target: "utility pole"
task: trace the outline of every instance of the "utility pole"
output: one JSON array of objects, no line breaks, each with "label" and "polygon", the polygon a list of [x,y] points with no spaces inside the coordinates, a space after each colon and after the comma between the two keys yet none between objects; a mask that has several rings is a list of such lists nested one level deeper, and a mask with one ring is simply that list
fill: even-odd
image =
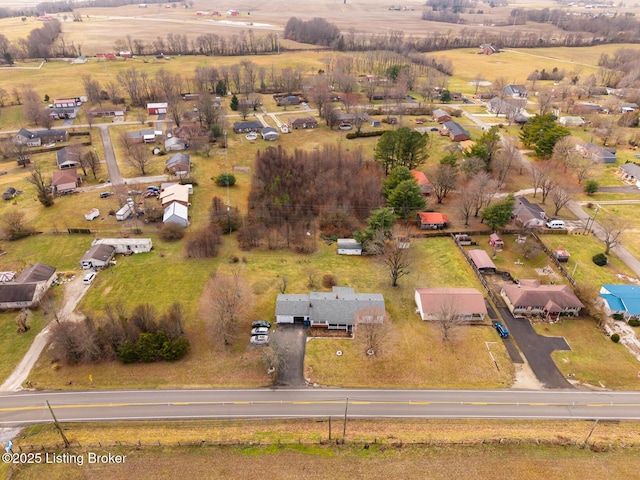
[{"label": "utility pole", "polygon": [[346,400],[344,417],[343,426],[342,443],[343,445],[345,441],[346,431],[347,419],[348,405],[349,399],[347,396]]},{"label": "utility pole", "polygon": [[46,404],[52,416],[54,422],[54,426],[56,427],[60,434],[64,443],[65,447],[65,448],[69,448],[70,444],[69,440],[68,440],[63,431],[47,399]]}]

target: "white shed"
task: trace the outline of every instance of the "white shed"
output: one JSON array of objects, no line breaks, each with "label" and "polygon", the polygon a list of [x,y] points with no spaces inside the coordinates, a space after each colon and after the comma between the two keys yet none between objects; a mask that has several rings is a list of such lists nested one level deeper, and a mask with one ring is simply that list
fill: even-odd
[{"label": "white shed", "polygon": [[188,208],[185,206],[177,202],[172,202],[164,211],[163,219],[163,223],[175,223],[183,227],[187,227],[189,225],[188,216]]},{"label": "white shed", "polygon": [[337,239],[337,253],[340,255],[362,255],[362,244],[358,242],[354,239]]}]

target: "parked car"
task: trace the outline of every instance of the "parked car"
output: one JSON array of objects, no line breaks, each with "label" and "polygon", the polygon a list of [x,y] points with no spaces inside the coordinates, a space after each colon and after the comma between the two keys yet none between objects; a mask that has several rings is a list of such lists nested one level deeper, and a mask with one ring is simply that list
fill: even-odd
[{"label": "parked car", "polygon": [[109,191],[105,191],[100,193],[100,198],[107,198],[113,195],[113,192]]},{"label": "parked car", "polygon": [[506,327],[500,322],[495,322],[494,326],[501,338],[507,338],[509,337],[509,333]]},{"label": "parked car", "polygon": [[268,335],[254,335],[256,336],[251,336],[250,341],[251,344],[258,345],[266,345],[269,343],[269,339]]},{"label": "parked car", "polygon": [[83,279],[83,283],[86,285],[91,285],[94,280],[96,276],[96,274],[95,272],[91,272],[91,273],[86,274],[84,278]]},{"label": "parked car", "polygon": [[269,328],[267,327],[256,327],[251,330],[251,334],[255,336],[258,335],[265,335],[269,333]]},{"label": "parked car", "polygon": [[160,192],[160,187],[156,186],[148,186],[147,189],[149,191]]},{"label": "parked car", "polygon": [[143,193],[139,190],[130,190],[126,193],[131,196],[135,195],[139,195]]},{"label": "parked car", "polygon": [[261,327],[271,328],[271,323],[267,321],[263,320],[257,320],[259,321],[254,321],[251,326],[252,328]]}]

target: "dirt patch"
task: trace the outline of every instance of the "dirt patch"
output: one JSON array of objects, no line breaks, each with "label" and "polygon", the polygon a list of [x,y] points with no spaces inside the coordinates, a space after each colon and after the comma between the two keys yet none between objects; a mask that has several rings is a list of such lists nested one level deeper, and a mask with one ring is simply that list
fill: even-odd
[{"label": "dirt patch", "polygon": [[103,293],[102,291],[102,296],[107,296],[110,292],[112,288],[112,286],[111,285],[104,289]]},{"label": "dirt patch", "polygon": [[514,364],[515,370],[515,379],[511,389],[537,390],[541,390],[544,388],[535,375],[527,363],[521,364]]}]

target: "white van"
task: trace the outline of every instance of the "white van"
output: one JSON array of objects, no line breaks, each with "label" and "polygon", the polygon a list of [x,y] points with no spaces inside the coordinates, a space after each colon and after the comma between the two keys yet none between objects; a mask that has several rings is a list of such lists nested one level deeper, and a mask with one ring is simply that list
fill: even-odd
[{"label": "white van", "polygon": [[551,229],[561,229],[565,228],[565,222],[562,220],[554,219],[550,219],[550,220],[546,222],[546,226]]},{"label": "white van", "polygon": [[83,283],[86,285],[91,285],[96,276],[96,274],[95,272],[91,272],[91,273],[86,274],[84,278],[83,279]]}]

